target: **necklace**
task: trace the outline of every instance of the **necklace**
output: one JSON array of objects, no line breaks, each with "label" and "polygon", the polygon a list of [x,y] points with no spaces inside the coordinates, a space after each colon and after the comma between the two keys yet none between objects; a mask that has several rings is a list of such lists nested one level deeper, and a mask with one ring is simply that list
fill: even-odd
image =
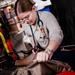
[{"label": "necklace", "polygon": [[38,28],[37,24],[36,27],[35,32],[38,31],[39,31]]}]

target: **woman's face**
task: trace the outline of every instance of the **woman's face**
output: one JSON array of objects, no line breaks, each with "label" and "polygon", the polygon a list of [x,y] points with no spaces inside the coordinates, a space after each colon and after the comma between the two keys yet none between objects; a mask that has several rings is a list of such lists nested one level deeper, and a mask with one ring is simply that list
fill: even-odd
[{"label": "woman's face", "polygon": [[35,9],[31,9],[33,10],[21,13],[18,13],[18,17],[25,23],[31,25],[35,25],[36,23],[37,18],[37,14]]}]

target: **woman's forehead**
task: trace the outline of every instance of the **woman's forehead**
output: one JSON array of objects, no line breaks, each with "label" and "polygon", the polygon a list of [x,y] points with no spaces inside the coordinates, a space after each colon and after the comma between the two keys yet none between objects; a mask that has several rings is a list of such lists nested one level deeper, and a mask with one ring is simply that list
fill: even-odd
[{"label": "woman's forehead", "polygon": [[18,17],[21,19],[25,18],[26,16],[30,15],[31,12],[29,11],[26,12],[18,13]]}]

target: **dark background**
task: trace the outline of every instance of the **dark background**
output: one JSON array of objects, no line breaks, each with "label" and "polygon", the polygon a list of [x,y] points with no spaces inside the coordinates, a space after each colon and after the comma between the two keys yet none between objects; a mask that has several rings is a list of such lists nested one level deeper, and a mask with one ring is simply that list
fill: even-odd
[{"label": "dark background", "polygon": [[51,11],[55,16],[59,22],[60,25],[63,31],[64,35],[64,39],[62,43],[62,45],[74,45],[75,43],[75,0],[51,0],[52,4],[50,7]]}]

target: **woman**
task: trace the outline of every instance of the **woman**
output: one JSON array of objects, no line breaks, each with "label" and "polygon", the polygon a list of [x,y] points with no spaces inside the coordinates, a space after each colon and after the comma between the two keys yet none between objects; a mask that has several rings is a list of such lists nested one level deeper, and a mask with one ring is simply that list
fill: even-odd
[{"label": "woman", "polygon": [[[57,50],[63,39],[63,34],[61,29],[55,17],[49,12],[39,12],[37,11],[35,5],[34,7],[35,3],[35,2],[32,1],[34,0],[18,0],[15,5],[15,10],[16,14],[20,19],[22,21],[25,28],[25,31],[26,35],[31,39],[29,40],[33,40],[33,45],[32,43],[33,49],[33,53],[36,54],[36,58],[32,61],[35,62],[45,62],[51,59],[52,57],[52,56],[56,50]],[[15,64],[16,66],[21,65],[26,65],[25,62],[24,58],[23,60],[17,60]],[[37,51],[40,47],[41,49],[41,51]]]}]

